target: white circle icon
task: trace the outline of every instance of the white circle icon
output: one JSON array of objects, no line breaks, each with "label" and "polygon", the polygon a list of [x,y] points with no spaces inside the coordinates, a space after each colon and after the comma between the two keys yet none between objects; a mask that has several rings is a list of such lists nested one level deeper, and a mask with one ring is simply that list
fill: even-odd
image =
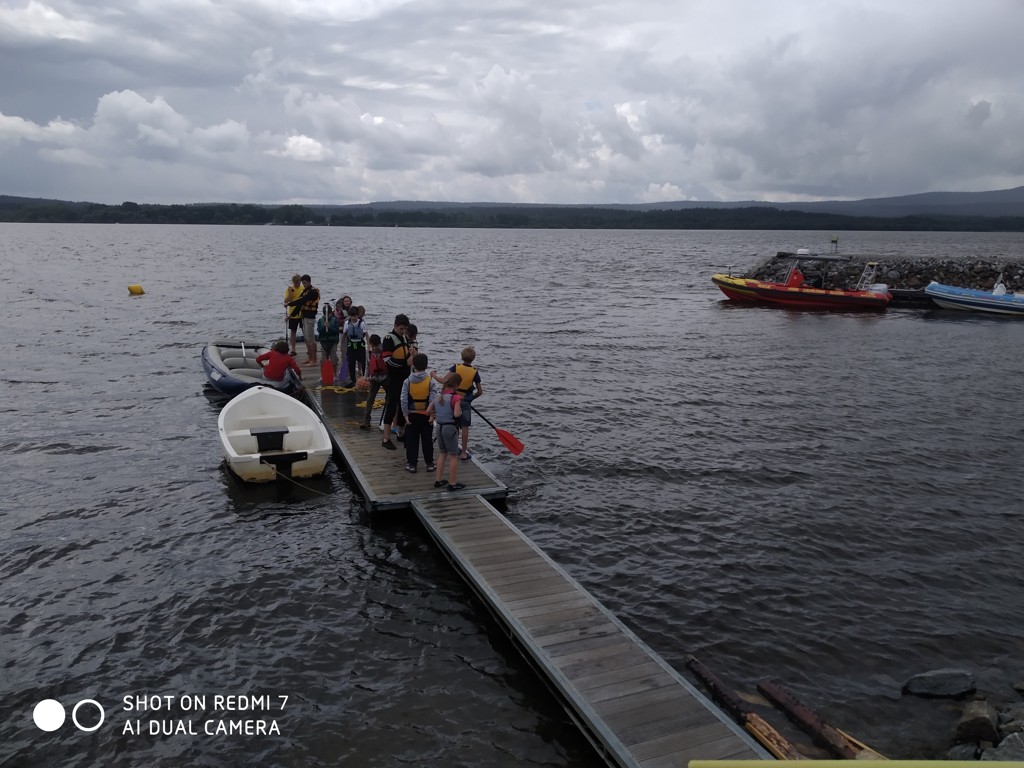
[{"label": "white circle icon", "polygon": [[60,728],[63,724],[66,718],[66,713],[62,705],[58,701],[51,699],[46,699],[38,702],[33,711],[33,719],[38,728],[44,731],[51,732]]},{"label": "white circle icon", "polygon": [[[105,716],[105,711],[101,705],[97,701],[90,699],[83,699],[76,704],[72,711],[72,721],[78,729],[84,732],[92,732],[98,729],[103,723]],[[84,704],[92,704],[99,710],[99,719],[97,723],[90,727],[83,726],[78,720],[78,710]]]}]

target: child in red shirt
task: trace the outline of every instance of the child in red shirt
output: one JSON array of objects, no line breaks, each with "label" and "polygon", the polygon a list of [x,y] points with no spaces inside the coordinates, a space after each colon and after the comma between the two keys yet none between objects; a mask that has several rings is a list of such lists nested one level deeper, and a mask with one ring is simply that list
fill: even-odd
[{"label": "child in red shirt", "polygon": [[[266,380],[278,382],[283,381],[287,370],[291,369],[300,380],[302,376],[301,369],[293,357],[288,354],[288,344],[284,341],[277,341],[269,351],[257,356],[256,360],[263,368],[263,375]],[[266,366],[262,365],[266,360]]]}]

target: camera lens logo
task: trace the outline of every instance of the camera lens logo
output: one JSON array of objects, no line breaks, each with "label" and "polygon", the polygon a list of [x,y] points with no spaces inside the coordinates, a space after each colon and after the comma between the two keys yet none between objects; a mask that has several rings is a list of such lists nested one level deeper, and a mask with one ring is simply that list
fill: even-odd
[{"label": "camera lens logo", "polygon": [[[98,702],[92,699],[85,699],[80,701],[73,707],[71,715],[72,722],[81,732],[94,732],[103,724],[105,717],[105,710]],[[64,723],[67,717],[65,709],[59,701],[52,699],[46,699],[37,703],[33,711],[33,719],[37,727],[42,731],[51,732],[58,730]],[[90,705],[98,710],[98,721],[93,725],[83,725],[79,720],[79,712],[83,705]]]}]

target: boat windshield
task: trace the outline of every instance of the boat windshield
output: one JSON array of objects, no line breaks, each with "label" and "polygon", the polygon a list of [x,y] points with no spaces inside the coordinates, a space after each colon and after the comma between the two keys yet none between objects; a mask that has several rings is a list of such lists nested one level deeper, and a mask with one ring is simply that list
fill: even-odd
[{"label": "boat windshield", "polygon": [[[829,254],[813,254],[805,249],[801,249],[795,253],[783,254],[793,260],[783,282],[787,285],[792,285],[799,279],[799,286],[818,288],[830,287],[830,277],[833,279],[838,271],[837,266],[851,262],[852,256]],[[834,272],[830,276],[830,267]]]}]

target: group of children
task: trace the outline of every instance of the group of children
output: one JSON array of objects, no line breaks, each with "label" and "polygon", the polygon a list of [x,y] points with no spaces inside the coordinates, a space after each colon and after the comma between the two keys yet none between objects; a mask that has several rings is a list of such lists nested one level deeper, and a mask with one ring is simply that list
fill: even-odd
[{"label": "group of children", "polygon": [[[369,430],[375,397],[383,387],[386,397],[382,423],[384,427],[383,447],[395,451],[391,438],[392,430],[406,449],[406,471],[415,474],[421,449],[428,473],[435,472],[434,487],[457,491],[465,487],[457,478],[459,462],[471,459],[468,448],[473,400],[483,394],[480,376],[474,365],[476,354],[473,347],[463,348],[460,359],[443,374],[427,371],[428,357],[416,347],[417,328],[403,314],[396,316],[394,328],[383,340],[378,334],[367,334],[364,307],[354,305],[350,296],[344,294],[333,308],[328,302],[318,308],[320,291],[312,286],[310,275],[295,275],[285,292],[284,302],[291,344],[279,341],[267,355],[265,377],[269,378],[290,368],[301,378],[301,370],[294,359],[296,352],[296,332],[301,323],[307,348],[307,365],[317,363],[317,344],[334,367],[339,385],[366,389],[367,399],[361,429]],[[439,460],[435,465],[433,444],[436,440],[439,451]],[[339,345],[344,349],[344,360],[339,355]]]},{"label": "group of children", "polygon": [[[400,397],[401,411],[406,425],[404,431],[399,430],[397,440],[405,442],[406,456],[406,471],[416,473],[421,448],[427,472],[435,472],[434,488],[446,486],[449,491],[461,490],[465,485],[457,480],[459,462],[471,459],[468,448],[472,409],[471,402],[484,392],[478,371],[474,368],[475,352],[473,346],[462,349],[461,362],[455,364],[444,374],[427,370],[429,362],[426,354],[417,351],[411,358],[411,371],[402,385]],[[439,455],[435,465],[433,444],[436,439]]]},{"label": "group of children", "polygon": [[[354,306],[350,297],[345,295],[333,309],[329,303],[323,304],[321,316],[317,320],[315,331],[317,340],[322,348],[325,360],[330,360],[338,377],[338,382],[346,386],[354,387],[359,377],[366,375],[367,365],[367,336],[364,318],[366,309],[361,306]],[[340,366],[339,345],[343,345],[344,353],[344,364]]]}]

